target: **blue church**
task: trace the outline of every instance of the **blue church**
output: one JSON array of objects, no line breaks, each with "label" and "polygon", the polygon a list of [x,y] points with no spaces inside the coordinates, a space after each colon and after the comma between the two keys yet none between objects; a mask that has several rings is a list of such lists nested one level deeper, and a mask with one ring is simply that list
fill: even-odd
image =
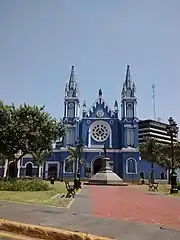
[{"label": "blue church", "polygon": [[[75,168],[75,163],[67,161],[67,158],[70,154],[68,150],[69,147],[73,147],[78,138],[82,138],[84,143],[82,157],[86,163],[88,168],[88,172],[92,175],[98,172],[102,166],[102,158],[104,155],[103,148],[106,147],[107,155],[111,160],[111,164],[114,171],[119,176],[125,181],[136,181],[143,177],[148,179],[151,172],[151,163],[147,160],[142,160],[139,152],[138,151],[138,127],[137,106],[136,89],[135,84],[131,79],[130,68],[128,64],[126,72],[125,79],[122,87],[120,103],[115,99],[113,109],[110,108],[103,97],[103,91],[99,89],[96,99],[90,108],[87,107],[84,100],[82,108],[80,104],[78,85],[76,79],[74,66],[72,66],[69,82],[65,85],[64,108],[64,114],[63,119],[66,129],[66,135],[63,141],[63,145],[59,148],[57,143],[51,157],[45,161],[44,166],[41,166],[39,170],[37,166],[33,164],[31,155],[27,155],[17,163],[17,177],[26,176],[33,176],[38,175],[46,179],[53,176],[57,179],[67,178],[71,178],[74,176]],[[155,163],[154,169],[155,177],[156,179],[167,178],[167,171]],[[80,166],[80,172],[82,178],[87,176],[87,170],[82,166]],[[5,176],[7,171],[7,163],[5,166],[0,168],[0,172]]]},{"label": "blue church", "polygon": [[[96,99],[90,108],[86,107],[86,102],[84,101],[81,109],[79,95],[78,84],[76,80],[75,69],[72,65],[69,82],[65,85],[64,112],[63,121],[66,127],[66,135],[63,142],[63,146],[59,149],[54,149],[52,158],[45,162],[44,177],[46,178],[53,174],[58,178],[65,177],[70,178],[74,176],[75,165],[65,160],[69,156],[68,147],[73,147],[78,137],[82,138],[84,142],[83,153],[83,158],[86,162],[90,173],[92,175],[99,171],[102,166],[103,148],[106,147],[107,151],[107,155],[111,160],[112,167],[115,173],[119,175],[124,181],[134,181],[139,180],[142,176],[148,178],[151,171],[151,163],[146,160],[142,160],[139,152],[138,151],[138,129],[137,106],[136,89],[135,84],[131,79],[130,68],[128,64],[121,94],[121,99],[119,103],[115,100],[113,109],[110,108],[103,97],[103,91],[99,89]],[[166,178],[166,170],[155,164],[155,178]],[[86,177],[86,172],[83,166],[80,167],[81,177]]]}]

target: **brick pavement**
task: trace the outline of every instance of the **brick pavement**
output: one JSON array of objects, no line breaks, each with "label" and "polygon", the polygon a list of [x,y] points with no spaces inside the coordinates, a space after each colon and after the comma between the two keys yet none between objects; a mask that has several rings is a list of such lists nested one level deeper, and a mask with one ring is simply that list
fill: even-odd
[{"label": "brick pavement", "polygon": [[153,194],[153,195],[147,192],[141,191],[137,189],[128,187],[115,187],[95,186],[91,186],[90,189],[91,193],[92,205],[92,210],[93,214],[97,216],[104,217],[118,218],[122,220],[131,221],[135,221],[144,223],[159,224],[166,227],[178,229],[180,230],[180,198],[176,198],[157,194],[158,195]]},{"label": "brick pavement", "polygon": [[[85,186],[85,187],[78,196],[77,194],[76,200],[73,203],[71,208],[68,210],[60,208],[43,206],[27,204],[23,204],[3,202],[0,203],[0,218],[32,224],[37,224],[39,225],[65,229],[70,230],[85,232],[101,236],[124,240],[146,240],[157,239],[170,240],[168,239],[176,240],[180,240],[180,231],[171,230],[167,228],[163,229],[156,225],[152,224],[139,223],[130,221],[125,221],[122,219],[118,219],[119,217],[114,217],[114,212],[112,216],[104,217],[96,216],[102,214],[101,210],[105,207],[104,202],[111,204],[113,203],[115,204],[119,198],[118,194],[121,193],[118,191],[125,191],[125,187],[122,190],[110,190],[115,188],[110,187],[107,188],[106,193],[110,194],[113,191],[112,193],[116,193],[114,202],[110,201],[108,196],[103,195],[99,197],[101,190],[105,195],[104,188],[102,191],[102,187],[97,187]],[[109,212],[110,209],[107,203],[107,207],[106,211]],[[97,204],[95,204],[95,197],[97,197]],[[99,206],[99,212],[97,212],[97,206]]]}]

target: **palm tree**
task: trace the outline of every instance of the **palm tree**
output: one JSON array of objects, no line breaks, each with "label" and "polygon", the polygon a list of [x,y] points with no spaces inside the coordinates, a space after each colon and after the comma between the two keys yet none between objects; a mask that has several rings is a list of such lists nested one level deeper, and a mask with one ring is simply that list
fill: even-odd
[{"label": "palm tree", "polygon": [[85,168],[86,170],[87,168],[87,164],[85,160],[84,160],[79,152],[79,149],[77,147],[73,148],[74,147],[69,147],[68,150],[70,154],[65,160],[67,162],[75,164],[75,170],[74,177],[77,178],[78,167],[79,165],[83,165]]},{"label": "palm tree", "polygon": [[162,159],[163,152],[162,151],[162,145],[158,143],[158,142],[155,138],[151,137],[146,137],[148,138],[145,138],[143,143],[139,145],[139,150],[141,154],[143,159],[149,159],[151,162],[151,171],[150,178],[152,184],[154,181],[154,163],[159,163],[160,159]]},{"label": "palm tree", "polygon": [[41,175],[40,170],[41,172],[41,167],[42,167],[47,157],[51,155],[51,151],[49,150],[42,150],[41,149],[31,152],[33,158],[33,162],[38,165],[38,171],[37,176],[40,176]]}]

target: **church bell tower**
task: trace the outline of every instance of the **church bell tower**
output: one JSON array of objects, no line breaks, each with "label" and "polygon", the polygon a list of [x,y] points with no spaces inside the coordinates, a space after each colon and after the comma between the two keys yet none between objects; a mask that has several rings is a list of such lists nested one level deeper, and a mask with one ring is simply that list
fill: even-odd
[{"label": "church bell tower", "polygon": [[136,148],[138,144],[138,124],[136,108],[137,108],[137,99],[135,95],[136,89],[134,81],[133,83],[132,83],[130,71],[130,67],[131,66],[127,65],[126,75],[125,80],[121,94],[121,119],[123,123],[123,133],[124,131],[123,138],[123,143],[124,147],[134,147]]},{"label": "church bell tower", "polygon": [[66,85],[65,89],[64,106],[64,114],[63,121],[66,127],[66,134],[65,145],[70,146],[74,145],[74,143],[77,137],[78,133],[78,126],[80,110],[79,92],[78,88],[75,73],[75,68],[76,67],[72,66],[70,76],[69,82]]}]

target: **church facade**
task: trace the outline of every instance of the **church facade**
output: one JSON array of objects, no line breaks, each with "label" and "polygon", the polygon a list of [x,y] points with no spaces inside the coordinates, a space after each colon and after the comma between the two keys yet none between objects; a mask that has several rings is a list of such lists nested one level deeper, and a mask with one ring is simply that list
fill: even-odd
[{"label": "church facade", "polygon": [[[120,101],[115,100],[113,109],[111,109],[105,101],[103,91],[99,89],[96,99],[90,108],[87,107],[85,101],[80,105],[78,84],[76,78],[74,65],[72,67],[69,82],[65,85],[64,112],[63,121],[66,127],[66,134],[61,147],[54,147],[52,156],[46,160],[44,165],[38,170],[37,166],[33,165],[31,156],[26,156],[17,164],[17,176],[33,175],[37,175],[37,170],[40,177],[42,176],[46,179],[52,176],[58,179],[67,178],[71,178],[74,176],[75,164],[66,160],[70,153],[67,148],[75,146],[75,143],[79,137],[83,140],[83,148],[82,157],[86,162],[89,171],[92,175],[99,171],[102,166],[103,148],[106,147],[107,155],[111,160],[111,164],[114,171],[117,174],[125,181],[134,181],[138,180],[143,176],[148,179],[151,169],[151,163],[146,160],[142,160],[139,152],[138,151],[138,127],[137,106],[136,89],[135,84],[131,79],[130,68],[128,64],[126,71],[125,78],[122,88]],[[154,170],[155,172],[155,178],[167,178],[166,170],[155,164]],[[87,177],[87,172],[83,166],[79,166],[80,168],[81,177]],[[0,171],[3,171],[1,166]]]},{"label": "church facade", "polygon": [[[91,174],[92,175],[99,171],[102,166],[103,148],[106,147],[107,155],[111,160],[112,167],[115,173],[119,175],[124,181],[134,181],[138,180],[143,176],[148,179],[151,169],[150,161],[142,160],[139,152],[138,151],[138,127],[137,106],[136,89],[135,84],[131,79],[130,68],[128,64],[126,71],[125,78],[122,88],[120,103],[116,99],[114,102],[114,107],[112,110],[106,102],[103,95],[103,91],[99,89],[96,99],[90,108],[86,107],[86,102],[84,101],[81,108],[80,102],[78,84],[76,78],[75,69],[72,65],[69,82],[66,84],[64,102],[64,112],[63,121],[66,127],[66,135],[63,142],[63,146],[59,149],[55,149],[52,157],[46,162],[44,170],[44,177],[47,178],[51,175],[50,168],[53,169],[57,178],[69,178],[74,177],[75,164],[65,161],[69,154],[68,147],[73,147],[77,139],[80,138],[83,140],[83,148],[82,157],[86,163]],[[155,164],[155,178],[166,178],[166,170]],[[80,168],[81,177],[86,177],[86,171],[82,165]]]}]

